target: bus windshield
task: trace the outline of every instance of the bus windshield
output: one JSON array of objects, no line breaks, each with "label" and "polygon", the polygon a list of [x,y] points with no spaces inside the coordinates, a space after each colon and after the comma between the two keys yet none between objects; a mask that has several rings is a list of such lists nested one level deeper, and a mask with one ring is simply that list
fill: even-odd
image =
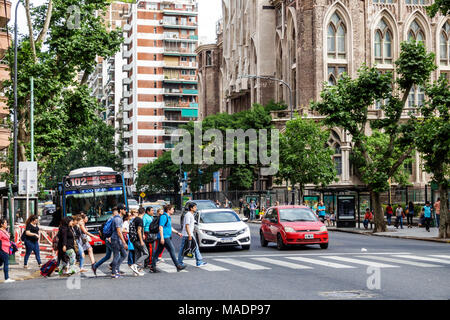
[{"label": "bus windshield", "polygon": [[66,212],[67,216],[76,215],[83,211],[89,218],[89,223],[103,222],[108,220],[112,214],[112,209],[120,203],[125,203],[124,192],[122,187],[113,187],[109,188],[97,188],[80,190],[66,191]]}]

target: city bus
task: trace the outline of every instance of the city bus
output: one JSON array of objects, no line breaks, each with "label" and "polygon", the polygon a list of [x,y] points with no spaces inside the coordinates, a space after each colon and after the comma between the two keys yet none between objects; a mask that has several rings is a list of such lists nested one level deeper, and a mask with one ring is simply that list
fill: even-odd
[{"label": "city bus", "polygon": [[[89,220],[86,225],[89,232],[97,236],[100,226],[112,216],[112,209],[121,203],[125,205],[128,212],[128,200],[127,191],[129,190],[125,185],[125,181],[122,174],[115,171],[111,168],[105,167],[91,167],[78,169],[71,171],[68,176],[64,177],[62,182],[58,187],[58,198],[57,202],[61,205],[62,217],[73,216],[82,212],[86,214]],[[103,246],[104,242],[97,237],[90,242],[93,247],[98,246]]]}]

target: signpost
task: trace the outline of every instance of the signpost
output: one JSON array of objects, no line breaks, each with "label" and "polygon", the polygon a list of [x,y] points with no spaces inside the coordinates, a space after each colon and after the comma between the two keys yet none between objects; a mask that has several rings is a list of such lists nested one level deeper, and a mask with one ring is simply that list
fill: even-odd
[{"label": "signpost", "polygon": [[37,194],[38,190],[37,169],[37,162],[19,162],[19,182],[18,191],[19,195],[26,195],[26,220],[29,216],[29,194],[33,195]]}]

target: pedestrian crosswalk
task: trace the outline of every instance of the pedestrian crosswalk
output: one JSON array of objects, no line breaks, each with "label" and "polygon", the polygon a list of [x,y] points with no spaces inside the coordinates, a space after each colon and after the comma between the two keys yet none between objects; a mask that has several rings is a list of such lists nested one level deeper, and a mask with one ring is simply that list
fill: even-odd
[{"label": "pedestrian crosswalk", "polygon": [[[245,270],[255,272],[273,269],[282,269],[289,270],[293,272],[310,272],[320,268],[342,269],[343,270],[369,267],[384,268],[395,270],[406,266],[416,268],[450,268],[450,255],[418,255],[406,253],[399,254],[391,253],[386,254],[380,253],[363,254],[359,253],[353,254],[325,254],[319,255],[297,254],[275,255],[248,255],[234,256],[229,258],[216,256],[204,257],[208,264],[197,269],[195,259],[185,259],[184,262],[188,267],[180,273],[195,272],[228,272],[237,270]],[[177,270],[171,261],[157,263],[157,268],[163,273],[177,273]],[[110,277],[109,271],[97,270],[97,277],[90,268],[87,272],[81,274],[81,278],[95,278]],[[120,268],[126,278],[136,276],[132,270],[125,264]]]}]

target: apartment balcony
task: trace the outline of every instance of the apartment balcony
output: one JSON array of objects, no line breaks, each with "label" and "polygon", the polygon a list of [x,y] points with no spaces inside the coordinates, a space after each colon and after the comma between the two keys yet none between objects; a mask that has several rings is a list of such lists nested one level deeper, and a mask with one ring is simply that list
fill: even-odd
[{"label": "apartment balcony", "polygon": [[197,84],[197,78],[196,76],[188,77],[189,76],[181,77],[175,77],[165,76],[165,78],[163,81],[163,82],[168,83],[178,83]]},{"label": "apartment balcony", "polygon": [[197,22],[179,22],[181,21],[176,22],[164,19],[160,21],[160,24],[162,24],[164,28],[171,29],[182,29],[195,30],[199,27],[198,26]]},{"label": "apartment balcony", "polygon": [[178,64],[167,64],[162,68],[171,69],[182,69],[197,70],[198,66],[198,64],[194,62],[181,62]]},{"label": "apartment balcony", "polygon": [[129,104],[130,103],[124,101],[123,104],[124,113],[125,112],[131,111],[133,108],[133,106]]},{"label": "apartment balcony", "polygon": [[124,120],[124,125],[129,125],[133,123],[133,118],[131,118],[125,117]]},{"label": "apartment balcony", "polygon": [[4,119],[4,118],[9,116],[9,108],[7,104],[7,98],[3,96],[0,96],[0,119]]},{"label": "apartment balcony", "polygon": [[133,134],[133,133],[129,131],[125,131],[127,132],[124,132],[124,138],[127,139],[132,138]]},{"label": "apartment balcony", "polygon": [[174,33],[164,33],[164,40],[170,42],[185,42],[194,43],[198,42],[198,35],[185,35]]},{"label": "apartment balcony", "polygon": [[11,135],[11,130],[7,128],[0,127],[0,150],[2,150],[6,148],[10,145],[10,143],[9,139]]},{"label": "apartment balcony", "polygon": [[122,55],[123,59],[127,59],[131,57],[132,55],[132,51],[130,50],[126,50],[124,49],[122,53]]},{"label": "apartment balcony", "polygon": [[6,1],[6,15],[5,12],[5,3],[4,1],[0,1],[0,28],[5,28],[7,24],[11,17],[11,3],[10,1]]},{"label": "apartment balcony", "polygon": [[129,165],[133,165],[133,159],[131,158],[126,158],[123,160],[123,164],[127,166]]},{"label": "apartment balcony", "polygon": [[133,37],[125,37],[123,44],[125,45],[129,45],[131,44],[133,39],[131,38]]},{"label": "apartment balcony", "polygon": [[131,98],[132,94],[131,91],[124,91],[123,93],[123,97],[129,99],[127,98]]},{"label": "apartment balcony", "polygon": [[172,47],[165,47],[164,50],[164,54],[170,56],[194,56],[196,57],[197,55],[194,50],[188,48],[174,47],[176,46]]},{"label": "apartment balcony", "polygon": [[196,11],[177,10],[175,9],[172,10],[168,9],[164,9],[163,11],[164,15],[171,16],[189,16],[193,17],[198,16],[198,12]]},{"label": "apartment balcony", "polygon": [[123,65],[123,72],[128,72],[132,70],[133,66],[132,64],[125,64],[127,65]]},{"label": "apartment balcony", "polygon": [[125,85],[130,85],[132,83],[132,79],[130,78],[123,78],[122,80],[122,84]]},{"label": "apartment balcony", "polygon": [[123,27],[123,31],[127,32],[131,31],[132,27],[130,24],[125,24]]}]

